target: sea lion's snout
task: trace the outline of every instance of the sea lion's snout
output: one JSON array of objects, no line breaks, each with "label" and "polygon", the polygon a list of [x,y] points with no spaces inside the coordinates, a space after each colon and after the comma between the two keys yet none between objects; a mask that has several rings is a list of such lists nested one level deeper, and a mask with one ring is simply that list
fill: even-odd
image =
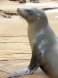
[{"label": "sea lion's snout", "polygon": [[18,12],[21,10],[18,8],[17,11]]},{"label": "sea lion's snout", "polygon": [[27,13],[25,14],[30,13],[30,10],[29,9],[19,8],[17,10],[18,13],[22,12],[20,13]]},{"label": "sea lion's snout", "polygon": [[17,11],[19,15],[26,19],[27,15],[25,9],[19,8],[18,7]]},{"label": "sea lion's snout", "polygon": [[20,15],[20,12],[23,10],[19,8],[18,7],[17,11]]},{"label": "sea lion's snout", "polygon": [[26,9],[22,8],[18,8],[17,11],[18,12],[22,10],[25,10],[26,12],[30,12],[30,9],[24,8]]}]

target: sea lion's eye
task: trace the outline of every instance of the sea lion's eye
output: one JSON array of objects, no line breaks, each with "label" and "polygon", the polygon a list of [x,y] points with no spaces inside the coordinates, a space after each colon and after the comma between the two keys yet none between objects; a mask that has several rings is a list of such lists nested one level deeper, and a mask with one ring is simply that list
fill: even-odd
[{"label": "sea lion's eye", "polygon": [[26,11],[29,13],[32,11],[28,10]]},{"label": "sea lion's eye", "polygon": [[27,13],[30,15],[32,15],[32,12],[29,10],[27,10]]}]

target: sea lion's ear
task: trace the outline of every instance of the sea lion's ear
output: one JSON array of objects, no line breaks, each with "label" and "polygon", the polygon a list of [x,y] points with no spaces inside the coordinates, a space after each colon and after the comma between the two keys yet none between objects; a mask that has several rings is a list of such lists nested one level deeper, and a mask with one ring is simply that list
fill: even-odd
[{"label": "sea lion's ear", "polygon": [[40,19],[40,16],[42,15],[38,14],[37,13],[37,18]]},{"label": "sea lion's ear", "polygon": [[38,14],[36,15],[40,17],[42,15]]}]

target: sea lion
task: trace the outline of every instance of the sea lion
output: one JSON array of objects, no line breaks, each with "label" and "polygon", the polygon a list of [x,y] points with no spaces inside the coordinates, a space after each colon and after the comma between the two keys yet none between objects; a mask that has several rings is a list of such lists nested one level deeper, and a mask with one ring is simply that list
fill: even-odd
[{"label": "sea lion", "polygon": [[28,22],[28,35],[30,43],[30,44],[32,51],[32,56],[31,61],[29,66],[20,71],[19,70],[15,72],[9,74],[6,78],[11,78],[17,76],[25,75],[28,74],[32,74],[39,66],[48,76],[49,74],[50,78],[58,78],[58,41],[56,36],[52,29],[50,28],[47,17],[43,10],[39,10],[35,8],[31,9],[23,9],[25,8],[20,9],[18,8],[17,10],[20,15]]}]

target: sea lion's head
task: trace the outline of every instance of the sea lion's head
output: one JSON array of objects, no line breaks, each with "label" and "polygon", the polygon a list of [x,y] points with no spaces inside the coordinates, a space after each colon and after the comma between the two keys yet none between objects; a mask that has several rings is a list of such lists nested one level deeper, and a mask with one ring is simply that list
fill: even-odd
[{"label": "sea lion's head", "polygon": [[25,8],[19,9],[18,7],[17,11],[22,17],[26,19],[26,21],[30,22],[28,23],[33,23],[37,22],[41,24],[42,22],[42,24],[47,23],[48,23],[47,17],[43,10],[35,9],[37,8],[29,9],[31,8],[27,9],[23,9]]}]

